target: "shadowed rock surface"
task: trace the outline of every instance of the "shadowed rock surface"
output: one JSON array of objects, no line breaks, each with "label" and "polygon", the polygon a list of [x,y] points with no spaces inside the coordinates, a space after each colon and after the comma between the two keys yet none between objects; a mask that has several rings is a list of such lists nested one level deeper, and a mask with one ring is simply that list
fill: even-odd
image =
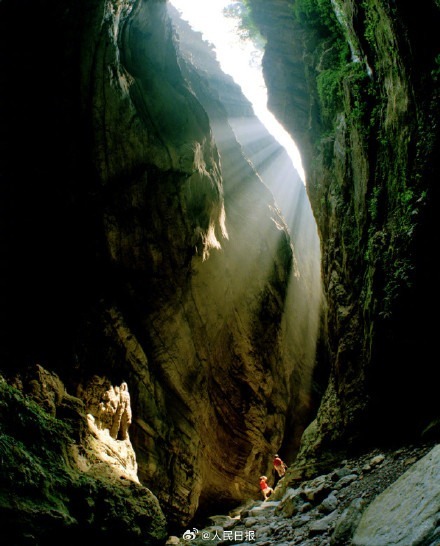
[{"label": "shadowed rock surface", "polygon": [[[1,311],[5,343],[0,346],[6,374],[13,375],[28,364],[38,362],[58,375],[70,391],[85,401],[98,376],[113,385],[128,384],[132,411],[130,435],[137,458],[139,480],[156,494],[171,525],[184,526],[198,510],[241,502],[251,494],[253,475],[270,466],[269,457],[284,441],[297,448],[311,405],[309,395],[319,315],[319,289],[309,316],[307,274],[300,280],[293,275],[295,244],[270,192],[246,157],[231,131],[221,146],[213,140],[221,137],[213,125],[227,122],[223,113],[210,124],[207,110],[196,96],[176,50],[173,31],[163,1],[73,3],[67,0],[56,4],[44,1],[27,3],[22,38],[12,50],[5,48],[11,33],[7,26],[22,10],[12,1],[1,3],[2,49],[6,65],[2,85],[6,97],[2,104],[4,160],[2,167],[2,234],[5,251],[3,288],[15,296]],[[238,114],[249,115],[249,106],[236,90]],[[31,98],[25,89],[27,81],[39,81]],[[45,62],[34,63],[28,52]],[[30,160],[22,161],[23,149]],[[116,430],[109,434],[118,441]]]},{"label": "shadowed rock surface", "polygon": [[439,244],[434,210],[438,202],[439,148],[439,126],[438,64],[439,42],[434,28],[440,21],[439,3],[431,0],[415,11],[406,3],[373,0],[360,4],[350,1],[315,2],[251,0],[252,13],[267,42],[263,64],[271,109],[295,138],[302,152],[307,175],[307,189],[318,225],[322,247],[323,284],[326,301],[326,324],[323,347],[327,348],[331,366],[330,379],[316,419],[306,431],[298,464],[307,465],[313,474],[313,461],[322,463],[352,445],[361,445],[379,439],[386,442],[418,437],[438,415],[437,396],[438,370],[432,363],[436,337],[427,308],[438,304],[438,293],[433,290],[435,270],[433,249]]},{"label": "shadowed rock surface", "polygon": [[87,404],[68,394],[58,376],[38,365],[15,377],[13,388],[0,376],[0,455],[1,459],[0,480],[0,518],[8,527],[8,544],[43,544],[52,545],[76,542],[91,544],[98,540],[103,540],[112,545],[128,539],[133,545],[162,545],[167,537],[167,523],[157,499],[150,490],[140,484],[137,477],[136,458],[128,436],[123,440],[114,440],[103,423],[85,414],[101,399],[88,395]]}]

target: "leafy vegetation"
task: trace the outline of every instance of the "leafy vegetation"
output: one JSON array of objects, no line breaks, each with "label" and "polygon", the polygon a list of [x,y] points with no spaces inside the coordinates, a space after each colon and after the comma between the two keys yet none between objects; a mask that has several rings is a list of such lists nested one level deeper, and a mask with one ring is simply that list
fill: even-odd
[{"label": "leafy vegetation", "polygon": [[[381,299],[382,316],[390,316],[395,302],[413,282],[413,264],[412,247],[418,220],[418,213],[427,195],[416,190],[408,172],[407,142],[392,129],[398,122],[399,100],[405,101],[404,97],[397,94],[399,87],[388,89],[381,88],[381,73],[374,77],[363,59],[351,60],[348,31],[342,24],[344,13],[338,21],[331,0],[297,0],[292,8],[294,17],[301,29],[308,29],[303,39],[306,50],[306,72],[311,90],[316,89],[316,102],[319,108],[317,130],[313,131],[315,145],[325,169],[333,169],[335,135],[359,135],[356,146],[363,146],[370,161],[368,179],[364,182],[368,190],[365,205],[355,200],[362,198],[353,194],[353,181],[338,180],[339,186],[333,187],[335,208],[342,203],[344,210],[326,211],[330,214],[341,214],[339,225],[340,243],[352,260],[365,260],[365,265],[381,271],[380,285],[375,286],[376,295]],[[376,62],[386,56],[387,62],[381,64],[382,70],[390,71],[394,82],[404,77],[398,70],[397,63],[387,57],[392,51],[391,59],[398,58],[397,44],[385,12],[380,12],[377,3],[363,0],[358,7],[357,18],[361,41]],[[431,74],[435,80],[440,71],[440,57],[437,57]],[[347,151],[353,163],[361,156],[361,152],[353,148]],[[341,118],[346,129],[338,130],[338,123]],[[366,283],[374,282],[372,278],[365,278]],[[371,293],[371,286],[365,292]],[[355,141],[349,140],[352,147]],[[352,174],[349,170],[345,176]]]},{"label": "leafy vegetation", "polygon": [[378,11],[374,9],[372,9],[371,4],[368,0],[362,0],[361,5],[365,14],[364,32],[364,36],[370,46],[374,46],[376,40],[375,35],[376,30],[380,24],[380,17]]},{"label": "leafy vegetation", "polygon": [[347,109],[344,104],[347,89],[349,95],[352,99],[348,109],[350,119],[354,122],[362,121],[367,114],[368,110],[368,99],[371,92],[371,82],[363,68],[359,63],[352,62],[341,64],[335,68],[329,68],[319,73],[317,77],[317,87],[321,105],[321,111],[323,120],[329,124],[333,124],[336,113]]},{"label": "leafy vegetation", "polygon": [[[293,10],[295,18],[300,22],[314,29],[322,36],[331,36],[338,41],[343,38],[343,34],[337,19],[330,0],[298,0],[294,3]],[[344,48],[343,44],[338,44]]]},{"label": "leafy vegetation", "polygon": [[345,112],[348,120],[359,125],[360,121],[365,127],[365,121],[373,105],[372,99],[375,95],[374,84],[368,73],[367,67],[358,60],[352,61],[347,31],[338,20],[330,0],[299,0],[294,4],[293,15],[299,25],[308,29],[307,47],[311,49],[312,54],[310,58],[309,81],[312,89],[316,84],[316,89],[320,113],[320,121],[323,127],[322,131],[327,134],[333,130],[338,112]]},{"label": "leafy vegetation", "polygon": [[264,40],[252,16],[252,12],[248,2],[246,1],[238,1],[228,4],[223,11],[225,16],[236,20],[238,25],[238,31],[239,35],[242,40],[252,40],[258,48],[263,49],[264,45]]}]

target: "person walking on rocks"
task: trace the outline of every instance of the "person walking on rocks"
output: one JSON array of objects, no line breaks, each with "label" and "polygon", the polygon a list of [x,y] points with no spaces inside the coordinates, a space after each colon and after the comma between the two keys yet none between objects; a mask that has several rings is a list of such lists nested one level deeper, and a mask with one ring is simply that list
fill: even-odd
[{"label": "person walking on rocks", "polygon": [[275,469],[278,474],[279,478],[285,477],[284,476],[286,472],[287,468],[287,467],[278,454],[274,454],[273,464]]},{"label": "person walking on rocks", "polygon": [[264,501],[266,501],[271,494],[273,493],[273,489],[272,488],[268,486],[267,481],[268,478],[265,476],[260,476],[260,488],[262,493],[264,497]]}]

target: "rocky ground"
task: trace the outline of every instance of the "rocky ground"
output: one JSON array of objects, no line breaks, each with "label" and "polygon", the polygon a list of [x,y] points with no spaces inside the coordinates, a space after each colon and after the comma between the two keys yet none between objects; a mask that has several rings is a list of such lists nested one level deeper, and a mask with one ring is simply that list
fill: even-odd
[{"label": "rocky ground", "polygon": [[[217,544],[222,545],[238,544],[266,546],[291,546],[295,545],[308,546],[345,546],[352,544],[351,537],[365,509],[378,495],[392,484],[418,461],[431,452],[434,444],[415,445],[393,450],[373,450],[361,456],[343,461],[329,473],[318,476],[311,480],[298,483],[292,483],[287,487],[283,482],[287,477],[279,482],[273,494],[267,501],[259,500],[250,502],[226,516],[211,516],[210,525],[203,529],[189,529],[180,537],[169,537],[167,545],[190,544],[196,545]],[[440,544],[434,531],[434,538],[417,544]]]}]

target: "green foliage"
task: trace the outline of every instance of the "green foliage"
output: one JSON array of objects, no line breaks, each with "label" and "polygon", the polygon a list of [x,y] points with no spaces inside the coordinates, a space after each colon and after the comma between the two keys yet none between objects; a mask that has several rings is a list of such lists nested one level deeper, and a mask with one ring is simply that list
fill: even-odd
[{"label": "green foliage", "polygon": [[[363,193],[357,194],[346,180],[336,191],[336,199],[330,200],[321,195],[321,209],[333,207],[327,214],[339,217],[338,228],[345,256],[355,264],[358,257],[366,262],[364,285],[368,310],[372,312],[372,296],[376,300],[374,313],[381,311],[381,317],[390,318],[401,303],[403,295],[411,289],[414,281],[415,241],[421,209],[427,197],[423,187],[417,181],[418,174],[409,171],[416,134],[411,121],[400,119],[389,106],[392,100],[403,102],[396,107],[396,112],[405,105],[396,88],[388,89],[384,75],[388,73],[398,81],[404,77],[399,72],[399,38],[394,32],[391,7],[382,3],[363,0],[355,5],[353,50],[359,49],[359,58],[366,54],[373,71],[363,62],[350,62],[348,43],[350,29],[341,25],[333,11],[331,0],[295,0],[292,10],[293,16],[298,23],[305,49],[306,76],[311,92],[313,143],[320,153],[321,168],[331,171],[334,160],[334,134],[353,161],[362,156],[369,164],[358,163],[357,175],[362,177],[361,189],[368,187],[368,195],[365,203]],[[429,127],[425,116],[421,115],[423,127],[418,130],[417,140],[424,145],[420,156],[424,157],[430,148]],[[436,82],[440,80],[440,55],[437,55],[430,68],[430,75]],[[344,202],[344,212],[337,211],[337,198]],[[405,123],[409,133],[399,133]],[[339,14],[341,23],[348,14]],[[346,203],[355,203],[350,210]]]},{"label": "green foliage", "polygon": [[[317,87],[321,105],[321,111],[324,121],[331,124],[335,117],[336,113],[341,111],[346,110],[352,122],[357,122],[364,121],[369,105],[369,98],[371,83],[359,62],[339,65],[323,71],[317,76]],[[349,94],[351,98],[351,104],[344,106],[344,91],[345,87],[349,90]]]},{"label": "green foliage", "polygon": [[[383,271],[382,300],[382,310],[379,315],[384,319],[390,319],[393,315],[396,302],[401,298],[403,292],[411,288],[413,281],[414,268],[412,254],[412,245],[420,211],[424,206],[427,196],[426,191],[418,193],[412,188],[405,185],[405,180],[394,180],[394,186],[386,188],[378,187],[374,188],[368,202],[368,208],[371,220],[368,232],[367,248],[364,257],[366,261],[380,267]],[[378,208],[387,209],[386,213]]]},{"label": "green foliage", "polygon": [[297,0],[294,5],[294,15],[297,20],[317,30],[323,35],[331,35],[337,38],[341,37],[342,33],[330,0]]},{"label": "green foliage", "polygon": [[370,45],[374,46],[376,40],[375,35],[376,30],[380,24],[380,19],[378,11],[374,9],[372,9],[371,4],[368,0],[363,0],[361,3],[365,15],[364,28],[364,36],[367,41]]},{"label": "green foliage", "polygon": [[58,450],[67,442],[71,442],[71,437],[72,431],[70,425],[48,414],[45,410],[32,400],[24,395],[18,390],[7,384],[4,380],[0,380],[0,432],[12,435],[33,449],[40,452],[46,448]]},{"label": "green foliage", "polygon": [[381,192],[381,188],[376,186],[373,190],[373,191],[368,204],[368,210],[370,215],[371,221],[376,222],[378,218],[378,204]]},{"label": "green foliage", "polygon": [[331,130],[336,118],[337,113],[344,111],[347,119],[353,123],[369,125],[366,115],[371,107],[371,95],[373,95],[373,83],[368,76],[366,68],[361,62],[350,62],[350,49],[345,32],[337,18],[330,0],[297,0],[294,5],[293,12],[295,18],[301,25],[308,28],[308,35],[313,37],[309,45],[313,51],[317,94],[319,101],[321,118],[324,126],[324,130]]},{"label": "green foliage", "polygon": [[238,24],[238,32],[241,39],[246,41],[251,39],[255,44],[256,46],[262,49],[264,46],[264,40],[252,15],[251,8],[248,1],[237,1],[229,4],[222,10],[225,16],[236,20]]},{"label": "green foliage", "polygon": [[321,103],[323,116],[328,118],[332,117],[333,113],[341,109],[343,101],[342,80],[343,76],[342,71],[330,69],[327,69],[320,73],[317,78],[317,83],[318,93]]}]

